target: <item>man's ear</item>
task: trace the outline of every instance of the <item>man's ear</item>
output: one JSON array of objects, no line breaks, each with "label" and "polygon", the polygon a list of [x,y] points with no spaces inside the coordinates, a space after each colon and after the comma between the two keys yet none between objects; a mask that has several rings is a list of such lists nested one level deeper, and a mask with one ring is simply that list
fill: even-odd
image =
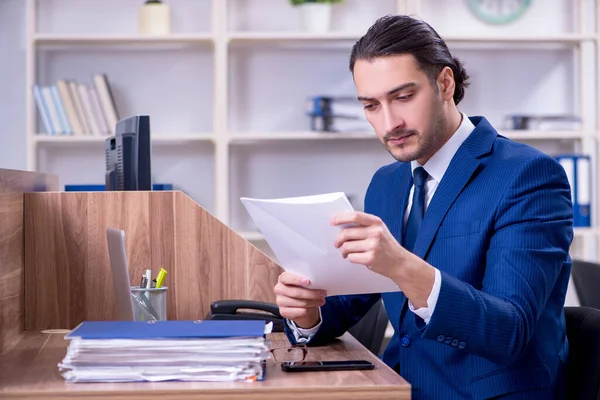
[{"label": "man's ear", "polygon": [[455,84],[453,72],[451,68],[447,66],[445,66],[438,75],[437,83],[440,90],[440,95],[444,101],[448,101],[452,100],[454,95],[455,89]]}]

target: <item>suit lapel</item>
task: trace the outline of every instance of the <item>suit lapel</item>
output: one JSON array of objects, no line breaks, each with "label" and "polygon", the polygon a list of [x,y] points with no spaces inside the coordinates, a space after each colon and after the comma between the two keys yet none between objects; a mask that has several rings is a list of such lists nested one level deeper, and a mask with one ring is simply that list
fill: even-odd
[{"label": "suit lapel", "polygon": [[471,119],[477,127],[457,151],[443,177],[427,209],[418,234],[413,251],[419,257],[425,259],[437,231],[444,217],[453,203],[482,163],[478,158],[490,152],[497,133],[485,118],[477,117]]}]

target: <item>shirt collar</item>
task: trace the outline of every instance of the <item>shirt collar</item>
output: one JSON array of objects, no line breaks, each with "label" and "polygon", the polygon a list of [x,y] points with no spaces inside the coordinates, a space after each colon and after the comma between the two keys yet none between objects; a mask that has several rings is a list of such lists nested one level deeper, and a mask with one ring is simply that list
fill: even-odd
[{"label": "shirt collar", "polygon": [[[474,124],[469,119],[467,115],[461,112],[462,120],[460,126],[456,131],[440,149],[427,161],[423,167],[432,179],[439,183],[446,171],[452,159],[459,148],[475,128]],[[414,171],[417,167],[422,166],[414,159],[411,163],[411,170]]]}]

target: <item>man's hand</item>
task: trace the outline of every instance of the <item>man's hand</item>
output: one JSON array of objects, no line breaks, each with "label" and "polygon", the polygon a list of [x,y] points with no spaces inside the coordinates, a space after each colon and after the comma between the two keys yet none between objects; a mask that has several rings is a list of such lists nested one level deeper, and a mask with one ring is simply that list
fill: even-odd
[{"label": "man's hand", "polygon": [[276,304],[278,305],[280,313],[283,317],[293,321],[298,327],[307,329],[315,326],[320,322],[319,311],[319,307],[325,304],[326,292],[322,290],[305,288],[309,283],[308,279],[287,272],[283,272],[278,278],[278,282],[274,288],[274,292],[276,295]]},{"label": "man's hand", "polygon": [[340,232],[335,241],[335,246],[340,249],[343,257],[354,263],[365,265],[370,269],[393,280],[417,308],[427,307],[427,301],[435,279],[435,269],[426,262],[402,247],[393,236],[383,221],[377,216],[361,212],[349,212],[336,215],[331,222],[333,226],[348,225]]},{"label": "man's hand", "polygon": [[384,276],[394,279],[399,269],[406,261],[407,257],[410,253],[400,245],[392,235],[383,221],[378,216],[360,212],[349,212],[336,215],[332,221],[332,225],[350,225],[342,230],[335,240],[335,246],[340,249],[343,257],[354,263],[361,264]]}]

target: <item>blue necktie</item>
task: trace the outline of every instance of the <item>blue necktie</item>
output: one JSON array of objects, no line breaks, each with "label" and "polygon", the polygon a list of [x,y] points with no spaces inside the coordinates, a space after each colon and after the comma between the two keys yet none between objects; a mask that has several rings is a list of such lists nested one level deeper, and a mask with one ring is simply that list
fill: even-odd
[{"label": "blue necktie", "polygon": [[408,250],[412,252],[420,226],[423,219],[425,207],[425,185],[428,175],[423,167],[417,167],[413,173],[413,177],[414,187],[411,210],[406,223],[404,238],[404,247]]}]

